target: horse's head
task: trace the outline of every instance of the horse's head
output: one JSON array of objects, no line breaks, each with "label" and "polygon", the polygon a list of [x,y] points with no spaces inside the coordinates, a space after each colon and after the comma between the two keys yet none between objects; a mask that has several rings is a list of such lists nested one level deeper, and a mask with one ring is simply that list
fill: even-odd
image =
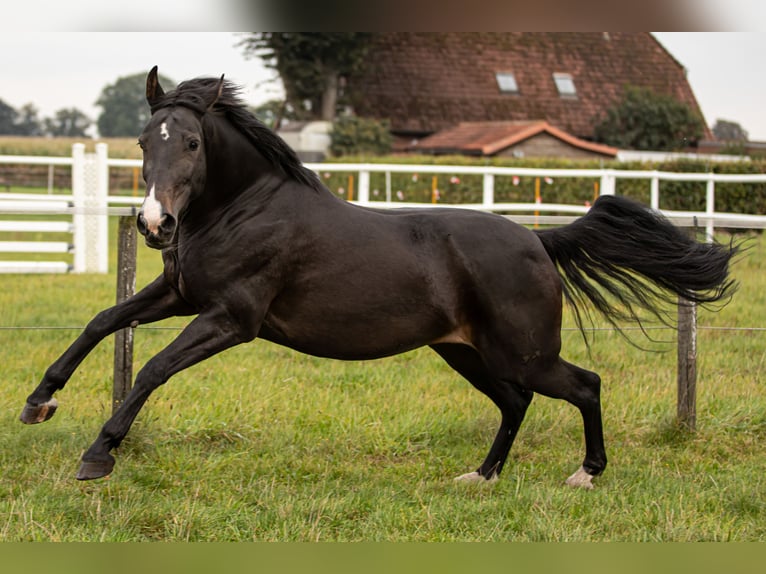
[{"label": "horse's head", "polygon": [[157,76],[157,68],[153,67],[147,78],[146,97],[152,109],[152,116],[139,138],[139,144],[143,152],[143,175],[146,185],[146,195],[137,219],[138,230],[144,236],[148,246],[160,249],[171,245],[176,235],[179,220],[189,203],[204,190],[206,175],[206,163],[202,117],[213,105],[221,93],[223,79],[207,93],[193,99],[180,99],[168,98],[159,83]]}]

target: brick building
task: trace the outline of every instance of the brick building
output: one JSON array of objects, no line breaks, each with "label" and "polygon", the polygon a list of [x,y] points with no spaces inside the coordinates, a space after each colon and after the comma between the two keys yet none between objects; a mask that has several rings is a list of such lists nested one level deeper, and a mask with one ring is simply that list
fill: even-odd
[{"label": "brick building", "polygon": [[[596,32],[576,33],[400,33],[376,34],[367,57],[364,73],[348,79],[348,94],[356,115],[389,120],[399,150],[421,146],[421,140],[443,130],[456,129],[460,123],[487,122],[505,122],[506,132],[513,122],[548,127],[537,134],[551,142],[550,138],[562,141],[561,133],[583,143],[593,140],[593,128],[603,117],[607,109],[621,100],[626,85],[650,88],[657,93],[670,94],[703,117],[687,79],[685,69],[650,33]],[[702,139],[713,139],[708,128]],[[458,151],[461,142],[452,141]]]}]

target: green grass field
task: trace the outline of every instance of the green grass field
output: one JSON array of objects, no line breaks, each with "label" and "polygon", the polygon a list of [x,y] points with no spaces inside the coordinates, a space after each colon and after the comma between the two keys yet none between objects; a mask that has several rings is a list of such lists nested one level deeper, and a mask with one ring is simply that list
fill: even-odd
[{"label": "green grass field", "polygon": [[[580,414],[568,404],[538,396],[533,402],[500,481],[483,485],[454,483],[452,477],[474,470],[485,455],[500,419],[494,407],[427,349],[380,361],[349,363],[312,358],[260,341],[233,349],[174,377],[150,399],[123,445],[116,451],[117,465],[110,479],[84,483],[73,480],[82,453],[90,444],[110,412],[113,340],[107,339],[86,359],[66,388],[57,394],[61,408],[45,425],[26,426],[17,421],[22,405],[49,364],[65,349],[90,317],[114,301],[115,275],[0,276],[0,359],[3,375],[0,464],[0,541],[756,541],[766,539],[766,395],[762,376],[766,351],[766,332],[714,330],[701,327],[766,327],[766,241],[757,236],[733,272],[743,285],[732,303],[719,313],[700,312],[697,433],[684,432],[675,425],[675,332],[657,330],[656,335],[669,341],[661,353],[641,352],[610,331],[598,331],[589,355],[578,332],[565,331],[563,356],[602,375],[605,431],[610,464],[592,492],[565,488],[562,481],[580,465],[584,449]],[[184,318],[136,330],[136,368],[174,337]],[[139,287],[160,272],[159,253],[139,247]],[[43,326],[61,329],[6,329]]]}]

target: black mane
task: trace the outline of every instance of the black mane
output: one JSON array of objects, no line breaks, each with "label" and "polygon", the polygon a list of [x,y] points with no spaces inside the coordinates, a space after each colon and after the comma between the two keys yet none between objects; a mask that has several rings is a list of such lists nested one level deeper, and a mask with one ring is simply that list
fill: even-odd
[{"label": "black mane", "polygon": [[279,136],[266,126],[250,111],[240,97],[240,87],[230,82],[224,81],[222,91],[211,109],[207,109],[205,102],[214,99],[213,92],[218,89],[220,80],[216,78],[198,78],[180,83],[176,89],[165,94],[162,99],[151,107],[152,114],[163,108],[173,106],[183,106],[203,115],[212,113],[227,118],[257,149],[268,161],[291,179],[317,190],[322,185],[317,175],[303,165],[295,152]]}]

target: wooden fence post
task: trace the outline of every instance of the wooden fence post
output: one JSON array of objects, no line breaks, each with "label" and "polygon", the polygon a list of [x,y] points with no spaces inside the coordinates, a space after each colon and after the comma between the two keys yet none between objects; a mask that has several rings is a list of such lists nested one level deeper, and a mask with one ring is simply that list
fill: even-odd
[{"label": "wooden fence post", "polygon": [[[679,298],[678,303],[677,389],[677,420],[680,425],[691,431],[696,430],[697,337],[697,305],[693,302]],[[689,232],[690,236],[696,237],[696,217],[694,225]]]},{"label": "wooden fence post", "polygon": [[679,424],[689,430],[694,431],[696,427],[696,381],[697,377],[696,366],[697,349],[696,340],[697,323],[696,318],[696,304],[680,298],[678,304],[678,350],[677,383],[678,390],[677,405],[677,419]]},{"label": "wooden fence post", "polygon": [[[119,303],[132,296],[135,292],[136,274],[137,233],[134,217],[124,216],[119,218],[116,302]],[[132,386],[133,340],[134,326],[115,332],[114,373],[112,413],[116,412],[126,397]]]}]

